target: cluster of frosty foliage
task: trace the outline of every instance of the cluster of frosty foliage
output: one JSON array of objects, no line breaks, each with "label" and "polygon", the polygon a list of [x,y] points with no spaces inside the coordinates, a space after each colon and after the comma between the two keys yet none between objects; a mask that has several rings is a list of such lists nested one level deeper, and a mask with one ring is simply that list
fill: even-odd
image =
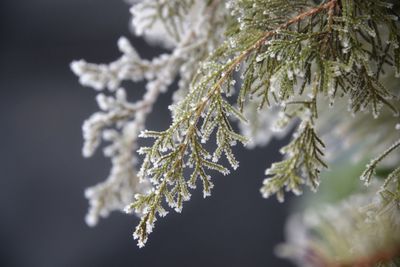
[{"label": "cluster of frosty foliage", "polygon": [[[301,214],[292,215],[287,225],[286,231],[287,239],[285,243],[277,247],[277,254],[282,257],[291,259],[299,266],[309,267],[328,266],[368,266],[391,267],[398,266],[399,262],[400,226],[400,218],[399,197],[387,195],[387,190],[394,192],[398,183],[389,184],[387,189],[379,188],[378,183],[373,183],[369,189],[361,194],[353,195],[338,203],[321,205],[314,209],[307,210]],[[376,189],[381,193],[376,196]]]},{"label": "cluster of frosty foliage", "polygon": [[[286,191],[299,195],[306,186],[315,191],[319,188],[321,174],[342,154],[351,154],[357,162],[370,161],[361,177],[368,186],[373,177],[381,177],[381,188],[370,187],[372,192],[341,205],[326,209],[327,213],[316,214],[312,223],[296,222],[305,231],[291,231],[295,241],[280,252],[307,258],[296,260],[317,266],[348,266],[344,265],[328,265],[340,258],[341,262],[358,264],[358,260],[380,260],[381,254],[393,248],[385,244],[400,247],[398,220],[400,168],[398,167],[400,142],[399,99],[398,81],[389,84],[400,71],[400,25],[390,0],[371,1],[309,0],[288,1],[272,0],[127,0],[131,7],[133,33],[146,39],[149,43],[163,46],[167,52],[145,60],[125,36],[119,39],[118,46],[121,56],[109,64],[95,64],[80,60],[71,63],[72,71],[78,76],[81,84],[95,90],[99,109],[83,123],[83,155],[90,158],[101,146],[105,156],[111,159],[112,167],[106,180],[86,190],[85,194],[90,204],[87,220],[88,225],[95,225],[99,219],[116,210],[139,214],[141,218],[133,235],[140,247],[145,245],[157,219],[166,215],[168,206],[180,213],[184,202],[190,199],[192,189],[201,181],[204,197],[209,196],[213,185],[211,171],[226,175],[239,166],[232,147],[239,143],[246,144],[251,148],[268,144],[273,138],[281,138],[292,132],[291,141],[281,149],[283,159],[271,165],[266,171],[261,193],[266,198],[275,195],[282,202]],[[174,91],[170,107],[172,121],[168,129],[161,131],[146,131],[146,119],[152,111],[159,96],[169,90],[176,81],[177,87]],[[129,100],[130,92],[122,87],[127,82],[144,84],[145,91],[141,99]],[[152,138],[155,142],[149,147],[138,147],[138,137]],[[368,212],[360,212],[375,196],[379,199]],[[335,240],[320,240],[312,234],[319,231],[322,237]],[[230,123],[234,120],[238,121],[240,132]],[[327,250],[332,247],[340,249],[336,255]],[[383,175],[377,172],[383,167],[387,168]],[[397,238],[388,235],[395,232]]]},{"label": "cluster of frosty foliage", "polygon": [[[91,157],[102,143],[107,143],[103,151],[105,156],[111,159],[112,167],[108,178],[103,182],[86,190],[85,194],[91,204],[86,220],[89,225],[95,225],[100,217],[106,217],[111,211],[122,210],[134,200],[134,195],[148,191],[151,187],[147,179],[139,179],[136,172],[137,156],[137,140],[140,133],[144,129],[146,120],[160,94],[166,92],[171,84],[178,78],[178,88],[173,95],[173,103],[179,102],[187,92],[189,85],[197,71],[199,62],[206,57],[221,42],[223,27],[216,29],[214,25],[219,25],[224,19],[224,10],[215,5],[206,5],[205,1],[155,1],[151,0],[137,1],[130,1],[132,17],[132,27],[135,34],[139,36],[143,36],[150,42],[161,44],[171,51],[157,56],[151,60],[142,59],[127,37],[121,37],[118,41],[118,47],[122,55],[119,59],[107,64],[94,64],[81,60],[75,61],[71,64],[71,68],[78,77],[81,84],[97,91],[97,102],[100,110],[84,122],[83,129],[84,142],[83,153],[84,157]],[[145,82],[146,91],[142,98],[133,103],[127,100],[127,93],[121,85],[123,81],[140,82]],[[164,17],[159,17],[160,11]]]}]

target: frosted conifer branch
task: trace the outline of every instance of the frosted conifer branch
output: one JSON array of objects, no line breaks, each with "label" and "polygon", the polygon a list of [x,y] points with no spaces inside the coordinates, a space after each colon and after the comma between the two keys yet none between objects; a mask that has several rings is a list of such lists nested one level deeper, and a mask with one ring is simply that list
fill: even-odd
[{"label": "frosted conifer branch", "polygon": [[[209,195],[212,185],[209,175],[204,171],[204,167],[226,174],[228,169],[216,163],[224,153],[233,170],[237,168],[238,164],[230,147],[238,142],[247,143],[246,139],[233,131],[228,119],[229,113],[242,121],[246,120],[243,115],[226,101],[222,94],[229,95],[233,72],[246,60],[254,58],[255,52],[263,46],[268,38],[280,33],[280,31],[305,18],[326,9],[333,8],[335,0],[304,13],[279,26],[277,30],[270,31],[260,34],[257,39],[252,38],[247,48],[237,56],[228,56],[226,65],[220,65],[211,61],[211,66],[215,68],[215,72],[199,79],[187,96],[176,108],[179,112],[175,110],[173,116],[173,123],[169,129],[163,132],[154,133],[149,136],[156,139],[152,148],[142,148],[145,158],[140,171],[140,175],[152,177],[150,180],[155,187],[154,191],[144,196],[139,196],[136,202],[131,205],[131,210],[145,213],[134,234],[135,239],[139,239],[139,246],[143,246],[147,240],[148,234],[152,231],[158,209],[164,211],[161,199],[165,198],[166,202],[178,212],[182,210],[182,201],[190,199],[190,194],[187,189],[188,185],[193,187],[198,176],[203,180],[203,196]],[[216,137],[217,149],[213,152],[212,160],[215,166],[211,166],[208,160],[211,154],[202,147],[201,143],[207,141],[214,130],[216,131]],[[308,169],[311,173],[309,178],[311,183],[316,184],[318,175],[311,165]],[[188,167],[193,169],[190,179],[186,180],[183,176],[184,170]],[[319,147],[314,147],[313,153],[318,153],[314,157],[322,162],[318,157]],[[317,164],[311,160],[304,163]],[[206,70],[210,65],[203,65]],[[306,136],[309,134],[307,125]],[[190,156],[186,157],[188,151]]]},{"label": "frosted conifer branch", "polygon": [[[112,169],[109,177],[105,182],[87,190],[86,195],[89,199],[91,206],[87,219],[88,224],[93,225],[97,222],[99,216],[106,216],[110,211],[123,209],[132,202],[134,194],[148,190],[149,185],[146,177],[139,179],[135,167],[138,160],[135,151],[137,147],[137,137],[144,128],[145,120],[160,93],[165,92],[180,71],[181,77],[179,84],[183,92],[193,77],[199,59],[204,57],[218,39],[209,36],[210,26],[208,20],[214,19],[212,13],[208,12],[197,23],[192,25],[191,30],[184,32],[172,53],[159,56],[150,61],[142,59],[126,38],[121,38],[118,42],[119,49],[123,54],[121,58],[109,64],[91,64],[82,60],[73,62],[71,67],[75,74],[79,76],[82,85],[89,86],[97,90],[107,89],[115,95],[108,96],[104,93],[100,93],[96,98],[101,111],[94,114],[84,123],[83,129],[85,142],[83,150],[84,156],[88,157],[92,155],[103,140],[112,143],[104,149],[104,154],[112,159]],[[126,80],[136,82],[146,80],[146,90],[143,99],[131,104],[127,101],[124,89],[118,89],[121,83]],[[209,47],[204,45],[206,41],[205,36],[210,37],[207,41]],[[206,8],[211,8],[198,3],[197,7],[202,6]],[[182,98],[177,93],[175,100]],[[148,8],[155,8],[151,4]],[[142,180],[144,184],[140,184],[139,180]]]},{"label": "frosted conifer branch", "polygon": [[316,134],[311,122],[303,122],[295,134],[294,140],[287,146],[281,149],[281,152],[285,155],[285,159],[281,162],[275,163],[264,173],[270,177],[265,179],[263,187],[260,189],[265,199],[276,192],[278,200],[282,202],[284,199],[284,194],[283,190],[286,186],[287,191],[291,191],[297,195],[302,193],[301,184],[307,184],[312,190],[316,191],[319,184],[319,174],[322,168],[328,168],[322,158],[323,154],[322,150],[325,146]]},{"label": "frosted conifer branch", "polygon": [[[398,88],[387,86],[383,79],[384,75],[395,76],[400,73],[400,34],[398,18],[389,1],[341,0],[310,1],[250,0],[211,1],[189,0],[180,1],[148,0],[131,0],[132,23],[136,34],[144,36],[147,40],[160,43],[172,51],[151,60],[142,59],[125,37],[117,43],[123,56],[109,64],[94,64],[78,61],[70,65],[82,84],[101,91],[97,98],[100,110],[84,123],[84,156],[91,156],[103,141],[111,143],[104,151],[113,164],[108,180],[88,191],[87,195],[91,203],[89,222],[96,222],[98,217],[127,205],[125,211],[139,214],[141,219],[134,233],[140,247],[144,246],[158,216],[165,216],[168,212],[163,203],[178,212],[182,212],[183,202],[191,198],[190,190],[201,183],[204,197],[209,196],[213,187],[212,176],[216,171],[224,175],[239,167],[233,148],[238,143],[254,145],[266,144],[273,136],[283,135],[297,125],[291,142],[281,150],[285,158],[268,168],[261,192],[266,197],[274,194],[283,201],[285,189],[300,195],[303,183],[316,190],[320,181],[320,172],[328,167],[331,157],[323,158],[325,152],[335,152],[331,140],[338,143],[338,150],[346,151],[346,141],[365,146],[361,153],[373,146],[373,151],[382,151],[387,143],[398,139],[398,133],[392,131],[397,122],[392,115],[398,115],[399,99]],[[170,127],[163,131],[146,130],[145,121],[160,94],[166,91],[176,78],[179,82],[171,104],[172,121]],[[125,91],[120,87],[123,81],[146,82],[146,92],[141,100],[133,103],[127,100]],[[138,136],[155,140],[150,147],[141,147],[137,152],[144,156],[139,172],[135,167]],[[380,190],[388,199],[393,190],[385,186],[398,180],[398,173],[395,167]],[[371,177],[379,160],[366,170],[366,176]],[[236,131],[232,121],[239,121],[242,135]],[[390,135],[382,142],[384,129],[391,129]],[[373,136],[371,141],[360,142],[360,136]],[[377,133],[372,133],[368,125],[376,125]],[[390,153],[390,159],[395,161],[399,158]],[[269,133],[271,128],[282,133]],[[355,115],[353,120],[347,119],[349,114]],[[210,148],[209,143],[215,143],[216,147]],[[340,138],[332,138],[336,132]],[[221,158],[228,162],[226,167]],[[376,120],[371,122],[371,114]]]},{"label": "frosted conifer branch", "polygon": [[367,166],[366,170],[362,174],[360,179],[364,181],[367,186],[370,182],[373,175],[374,175],[378,164],[391,153],[395,150],[400,147],[400,140],[397,141],[397,142],[392,145],[380,155],[376,158],[371,161]]}]

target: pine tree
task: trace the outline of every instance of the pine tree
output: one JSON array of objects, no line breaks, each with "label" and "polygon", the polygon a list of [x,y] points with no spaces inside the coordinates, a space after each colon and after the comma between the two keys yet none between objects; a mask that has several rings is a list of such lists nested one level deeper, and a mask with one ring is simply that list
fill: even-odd
[{"label": "pine tree", "polygon": [[[117,44],[123,56],[109,64],[91,64],[83,60],[72,62],[71,67],[83,85],[98,90],[97,100],[100,110],[84,122],[84,156],[91,157],[102,142],[108,142],[103,153],[112,160],[111,172],[106,181],[86,190],[86,196],[90,201],[87,223],[94,226],[100,216],[104,217],[114,210],[124,210],[128,213],[136,213],[141,219],[134,233],[140,247],[144,246],[157,218],[167,215],[169,207],[180,213],[185,201],[190,200],[192,189],[201,184],[204,197],[209,196],[213,187],[212,176],[217,172],[227,175],[240,166],[232,147],[239,143],[251,147],[267,144],[271,138],[292,134],[292,139],[281,151],[283,159],[267,167],[261,193],[266,198],[274,195],[282,202],[287,191],[299,195],[306,187],[318,192],[322,176],[344,166],[336,163],[338,158],[349,155],[358,162],[370,160],[362,174],[346,177],[347,181],[360,178],[369,188],[354,190],[342,201],[320,211],[299,215],[290,221],[289,241],[279,248],[280,255],[294,259],[301,266],[400,266],[400,133],[399,108],[400,46],[399,2],[387,0],[225,0],[135,0],[131,2],[132,23],[135,34],[162,45],[170,51],[151,60],[142,59],[125,36]],[[145,122],[160,94],[166,92],[177,79],[178,85],[170,106],[172,122],[168,129],[161,131],[145,130]],[[123,81],[145,82],[146,91],[142,99],[131,103],[121,85]],[[138,148],[138,137],[152,139],[152,146]]]}]

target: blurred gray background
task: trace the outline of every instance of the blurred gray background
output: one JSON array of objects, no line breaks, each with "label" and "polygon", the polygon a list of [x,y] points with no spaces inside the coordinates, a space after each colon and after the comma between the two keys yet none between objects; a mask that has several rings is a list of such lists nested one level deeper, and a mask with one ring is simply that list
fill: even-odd
[{"label": "blurred gray background", "polygon": [[[0,7],[0,172],[0,267],[97,267],[106,266],[197,267],[291,266],[288,262],[278,259],[273,253],[274,246],[283,240],[283,225],[288,212],[287,204],[281,205],[275,199],[263,200],[259,192],[265,167],[279,157],[278,148],[281,144],[275,142],[265,148],[252,151],[238,148],[241,169],[228,177],[214,176],[215,188],[211,197],[203,201],[201,192],[196,192],[192,200],[185,205],[182,214],[171,213],[159,222],[146,247],[139,250],[131,234],[138,221],[137,217],[120,214],[113,214],[93,229],[85,225],[84,218],[88,205],[83,193],[85,188],[104,179],[108,175],[109,163],[99,152],[93,159],[84,160],[81,154],[81,123],[97,109],[92,89],[81,87],[69,68],[69,63],[74,59],[84,58],[91,62],[109,62],[120,56],[116,47],[117,39],[122,35],[128,36],[144,57],[149,57],[163,51],[157,48],[147,46],[142,40],[132,37],[129,32],[129,7],[121,0],[0,0]],[[168,94],[163,97],[149,123],[149,128],[165,128],[170,120],[166,107],[170,98]],[[142,89],[137,85],[128,88],[136,91],[135,95],[141,95]]]}]

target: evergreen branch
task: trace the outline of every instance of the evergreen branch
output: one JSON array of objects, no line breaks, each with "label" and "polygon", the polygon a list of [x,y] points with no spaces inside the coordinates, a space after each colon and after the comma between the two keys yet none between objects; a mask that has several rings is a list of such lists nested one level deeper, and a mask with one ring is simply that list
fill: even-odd
[{"label": "evergreen branch", "polygon": [[[275,193],[279,201],[284,201],[284,190],[301,195],[304,184],[316,191],[320,181],[320,172],[328,167],[324,160],[325,144],[318,135],[327,131],[321,124],[335,122],[329,127],[347,139],[369,130],[369,114],[357,121],[341,120],[348,114],[335,104],[335,110],[328,110],[324,105],[345,102],[352,114],[370,108],[381,133],[393,128],[393,118],[386,121],[389,110],[398,115],[398,93],[385,87],[382,78],[390,66],[400,76],[400,35],[398,19],[389,0],[370,1],[360,0],[289,1],[265,0],[198,0],[130,0],[133,4],[133,23],[137,34],[158,40],[164,39],[166,47],[174,49],[172,53],[149,60],[142,59],[125,38],[118,41],[123,57],[107,65],[89,64],[83,61],[72,63],[73,71],[80,76],[81,83],[99,90],[107,89],[116,97],[109,97],[104,94],[97,96],[101,111],[95,114],[84,125],[86,156],[91,156],[102,140],[112,143],[104,150],[106,156],[111,156],[113,165],[110,177],[105,184],[86,191],[91,204],[88,223],[94,225],[98,216],[130,203],[125,210],[142,216],[133,234],[140,248],[144,246],[158,217],[167,215],[166,205],[178,212],[182,211],[183,203],[191,198],[191,190],[201,183],[204,197],[210,196],[213,186],[211,174],[215,171],[225,175],[239,166],[232,147],[239,143],[246,144],[249,139],[261,143],[279,134],[265,132],[267,128],[291,130],[288,126],[300,121],[291,142],[281,150],[284,159],[272,165],[266,172],[267,177],[261,190],[265,198]],[[137,175],[135,170],[137,138],[159,94],[166,91],[177,77],[179,87],[171,105],[172,123],[165,131],[142,131],[140,137],[154,139],[152,146],[139,148],[138,153],[145,157]],[[331,256],[316,263],[322,265],[363,264],[398,256],[379,247],[371,257],[347,257],[351,242],[347,239],[339,241],[334,225],[329,224],[321,233],[343,256],[344,261],[333,261]],[[394,206],[398,208],[400,187],[399,167],[387,175],[380,192],[384,206],[372,212],[382,223]],[[132,104],[127,101],[125,91],[119,88],[124,80],[146,82],[146,92],[142,100]],[[366,167],[362,177],[368,185],[379,163],[400,146],[400,139]],[[239,122],[244,136],[238,133],[232,124],[232,117]],[[362,213],[357,219],[347,215],[347,223],[359,220],[366,223]],[[364,233],[355,228],[348,232],[359,238]],[[263,126],[256,138],[246,133]],[[378,148],[395,139],[387,135],[385,141],[380,141]],[[372,140],[360,152],[377,143]],[[389,236],[377,236],[385,241],[392,240]],[[236,94],[238,88],[236,104],[229,98]],[[210,147],[210,140],[216,143],[215,149]],[[342,132],[342,128],[347,126],[353,129]],[[383,228],[391,229],[390,220]],[[340,149],[347,142],[340,139]],[[137,184],[144,181],[144,189]],[[374,139],[382,139],[378,133]],[[240,72],[240,81],[235,72]]]},{"label": "evergreen branch", "polygon": [[386,150],[380,155],[376,158],[372,160],[368,165],[367,163],[366,169],[362,174],[360,178],[363,182],[364,180],[365,185],[369,185],[371,181],[373,175],[375,174],[376,170],[378,164],[391,153],[395,150],[400,147],[400,140],[399,140],[396,142]]},{"label": "evergreen branch", "polygon": [[[184,101],[177,107],[184,115],[175,111],[174,121],[171,127],[157,136],[152,148],[140,150],[146,155],[139,174],[143,177],[150,176],[155,189],[146,196],[138,196],[136,201],[127,208],[128,211],[134,210],[143,215],[133,237],[138,240],[139,246],[143,246],[147,240],[148,235],[152,230],[158,210],[164,211],[162,204],[163,196],[171,207],[180,212],[182,208],[182,201],[190,199],[190,194],[187,189],[187,182],[183,175],[185,167],[194,165],[189,184],[193,187],[197,175],[202,179],[204,196],[208,196],[212,187],[211,179],[204,170],[203,165],[226,174],[227,170],[223,166],[217,165],[211,165],[207,159],[209,155],[197,140],[199,139],[207,140],[210,133],[217,127],[216,134],[217,147],[212,158],[215,164],[224,153],[234,170],[239,166],[230,147],[238,141],[244,143],[246,139],[233,131],[228,118],[228,114],[244,119],[240,112],[235,110],[221,95],[223,89],[231,78],[234,70],[253,52],[265,45],[267,39],[273,36],[289,26],[317,13],[334,8],[337,4],[337,0],[332,0],[326,3],[305,12],[289,20],[274,30],[266,32],[254,43],[239,55],[212,75],[204,77],[191,91]],[[308,124],[302,138],[306,138],[306,142],[318,140]],[[319,160],[320,149],[316,143],[308,144],[309,148],[315,160]],[[317,169],[309,165],[310,182],[315,186]],[[197,126],[203,116],[207,119],[200,130]],[[314,160],[306,160],[305,163],[315,165]],[[185,162],[185,156],[188,152],[191,156]],[[211,89],[207,89],[208,83],[212,83]],[[142,136],[147,136],[145,131]],[[154,136],[153,132],[150,136]]]},{"label": "evergreen branch", "polygon": [[266,170],[266,175],[271,177],[264,179],[264,184],[260,191],[266,199],[273,194],[275,194],[280,202],[283,202],[284,198],[283,188],[286,187],[286,191],[291,191],[295,194],[298,195],[302,193],[301,185],[306,184],[313,190],[315,191],[319,184],[319,173],[322,168],[328,168],[322,158],[323,154],[322,150],[325,146],[321,139],[316,134],[313,126],[310,121],[303,121],[296,133],[294,134],[295,138],[285,147],[280,150],[285,155],[285,159],[279,162],[272,164],[270,168]]}]

